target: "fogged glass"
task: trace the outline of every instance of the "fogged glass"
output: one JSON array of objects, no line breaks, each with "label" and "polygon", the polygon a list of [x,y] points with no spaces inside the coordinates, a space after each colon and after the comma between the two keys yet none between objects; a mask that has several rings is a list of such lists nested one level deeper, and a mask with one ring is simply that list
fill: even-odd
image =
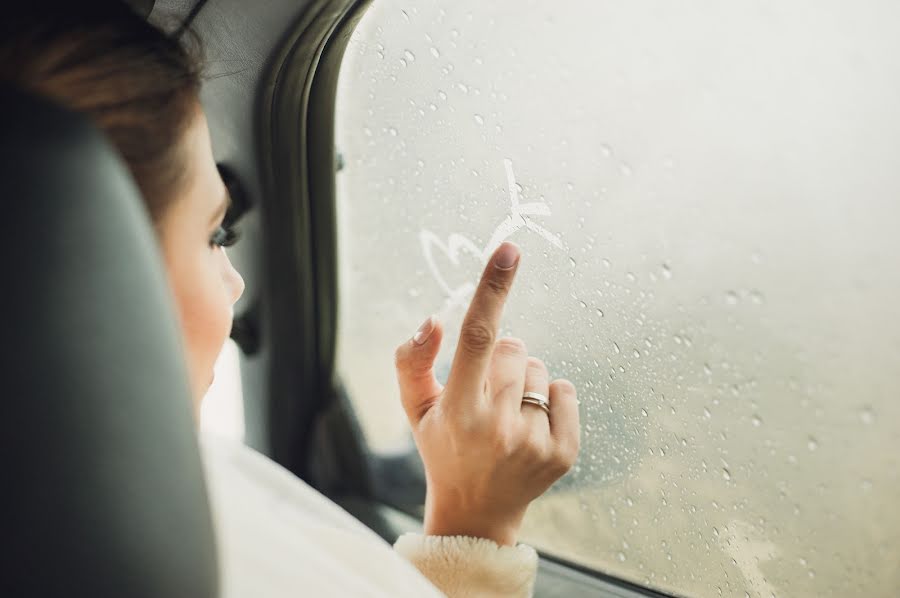
[{"label": "fogged glass", "polygon": [[464,1],[421,3],[384,0],[374,3],[354,35],[341,72],[336,141],[346,166],[338,176],[341,226],[340,369],[376,451],[402,450],[411,443],[394,376],[393,352],[431,312],[440,313],[448,332],[437,366],[441,377],[448,371],[462,314],[486,256],[503,238],[518,243],[524,254],[500,332],[521,337],[556,377],[572,379],[582,402],[583,450],[574,470],[531,506],[521,540],[561,557],[664,591],[701,596],[896,596],[900,590],[900,321],[900,34],[900,4],[889,0],[854,3],[830,1]]}]

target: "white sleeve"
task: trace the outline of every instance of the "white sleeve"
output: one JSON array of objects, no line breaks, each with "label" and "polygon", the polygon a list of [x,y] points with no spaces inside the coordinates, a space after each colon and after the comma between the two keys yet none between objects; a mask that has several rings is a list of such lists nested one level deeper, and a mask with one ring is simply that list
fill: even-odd
[{"label": "white sleeve", "polygon": [[436,536],[413,533],[407,533],[400,536],[394,544],[394,549],[414,564],[419,571],[450,598],[488,597],[528,598],[532,596],[537,571],[538,555],[534,548],[521,543],[516,546],[501,546],[488,539],[463,536]]}]

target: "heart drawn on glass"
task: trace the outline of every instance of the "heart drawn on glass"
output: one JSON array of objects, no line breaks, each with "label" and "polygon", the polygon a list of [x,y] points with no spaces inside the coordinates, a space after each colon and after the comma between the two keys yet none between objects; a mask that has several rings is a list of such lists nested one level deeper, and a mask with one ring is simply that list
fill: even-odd
[{"label": "heart drawn on glass", "polygon": [[438,248],[456,268],[460,266],[460,256],[466,253],[477,259],[482,266],[486,263],[483,251],[476,246],[469,238],[455,232],[449,236],[446,244],[442,242],[438,236],[430,231],[424,229],[419,235],[425,259],[434,278],[442,289],[447,295],[451,304],[464,303],[475,288],[475,284],[471,282],[466,282],[455,287],[451,287],[439,268],[435,259],[434,248]]},{"label": "heart drawn on glass", "polygon": [[460,254],[467,253],[477,258],[483,267],[500,244],[506,239],[523,228],[534,232],[559,249],[565,250],[564,245],[559,237],[531,220],[531,215],[550,216],[549,206],[542,202],[520,203],[512,161],[508,159],[503,159],[509,194],[509,204],[508,213],[502,222],[498,224],[486,246],[480,250],[469,238],[457,233],[450,234],[445,245],[434,232],[422,230],[419,234],[424,256],[431,272],[436,281],[448,297],[445,309],[459,305],[464,306],[475,289],[475,283],[467,282],[452,288],[436,263],[433,248],[438,247],[454,266],[460,267]]}]

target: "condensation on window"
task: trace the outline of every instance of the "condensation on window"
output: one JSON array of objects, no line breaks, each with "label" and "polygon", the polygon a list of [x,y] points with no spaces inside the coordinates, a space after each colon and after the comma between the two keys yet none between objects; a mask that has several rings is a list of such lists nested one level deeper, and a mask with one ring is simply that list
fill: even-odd
[{"label": "condensation on window", "polygon": [[900,289],[900,35],[900,4],[885,0],[857,3],[812,0],[735,2],[461,0],[423,4],[385,0],[374,4],[354,34],[341,71],[336,142],[346,165],[338,176],[341,256],[340,367],[373,448],[380,451],[404,450],[411,442],[394,377],[393,352],[429,313],[439,313],[448,331],[436,368],[446,378],[464,308],[487,255],[503,238],[518,243],[524,254],[500,332],[524,338],[531,354],[544,358],[552,376],[572,379],[581,396],[583,449],[575,469],[530,507],[522,539],[548,552],[659,590],[698,596],[895,596],[900,585],[900,319],[896,318]]}]

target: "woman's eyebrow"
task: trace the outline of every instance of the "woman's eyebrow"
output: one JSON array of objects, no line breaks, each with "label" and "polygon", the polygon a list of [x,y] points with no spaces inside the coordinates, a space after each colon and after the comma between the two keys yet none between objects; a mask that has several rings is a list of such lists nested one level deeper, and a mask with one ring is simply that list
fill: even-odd
[{"label": "woman's eyebrow", "polygon": [[226,187],[223,194],[222,200],[219,205],[216,209],[211,220],[211,224],[216,224],[220,222],[225,215],[231,203],[230,195]]}]

